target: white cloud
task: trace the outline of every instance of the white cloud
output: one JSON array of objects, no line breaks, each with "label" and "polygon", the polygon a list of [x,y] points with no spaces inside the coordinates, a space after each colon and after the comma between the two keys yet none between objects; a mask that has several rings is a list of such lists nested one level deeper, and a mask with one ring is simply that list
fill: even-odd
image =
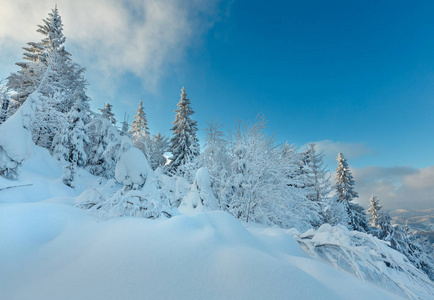
[{"label": "white cloud", "polygon": [[419,169],[410,167],[372,167],[351,169],[356,182],[356,189],[359,193],[359,201],[364,207],[368,207],[369,203],[369,199],[372,194],[377,196],[386,210],[390,210],[402,208],[405,209],[425,209],[434,207],[434,166]]},{"label": "white cloud", "polygon": [[7,0],[1,2],[0,17],[0,49],[1,53],[21,52],[21,48],[27,42],[40,40],[41,36],[36,31],[37,25],[42,23],[42,19],[47,17],[48,13],[57,2],[64,26],[64,32],[67,38],[67,47],[77,59],[90,70],[97,72],[101,78],[112,78],[130,72],[142,78],[144,84],[148,87],[155,87],[166,71],[180,60],[186,53],[190,44],[196,41],[196,38],[206,32],[219,17],[219,0],[202,1],[196,0],[123,0],[101,0],[97,1],[79,0],[58,0],[54,2],[50,0]]},{"label": "white cloud", "polygon": [[323,151],[326,158],[335,160],[338,154],[339,153],[343,153],[346,158],[355,158],[370,154],[374,151],[363,143],[353,143],[336,141],[328,140],[319,141],[315,142],[317,151]]}]

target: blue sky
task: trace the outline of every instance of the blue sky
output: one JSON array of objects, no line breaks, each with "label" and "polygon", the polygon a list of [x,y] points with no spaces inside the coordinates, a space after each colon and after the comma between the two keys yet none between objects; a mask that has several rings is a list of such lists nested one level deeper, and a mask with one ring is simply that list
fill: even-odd
[{"label": "blue sky", "polygon": [[[362,144],[371,149],[370,154],[353,161],[354,165],[359,167],[372,164],[384,166],[405,165],[424,167],[433,164],[434,139],[430,138],[434,129],[432,113],[434,109],[434,73],[433,4],[420,2],[416,5],[408,2],[364,1],[357,4],[351,1],[276,1],[271,4],[263,1],[249,1],[248,7],[243,1],[236,1],[231,4],[229,15],[219,21],[199,40],[193,40],[182,60],[164,75],[155,92],[141,88],[141,78],[127,75],[112,101],[119,113],[126,109],[131,116],[139,98],[143,96],[152,130],[170,134],[169,129],[181,86],[186,86],[201,130],[210,118],[219,119],[230,128],[236,118],[251,120],[261,111],[269,121],[270,131],[275,131],[277,139],[282,142],[287,140],[298,145],[311,141],[329,140]],[[116,102],[118,97],[124,99],[126,93],[128,106]]]},{"label": "blue sky", "polygon": [[[88,68],[89,93],[94,100],[95,109],[107,101],[113,104],[119,121],[127,111],[131,119],[142,96],[152,133],[160,132],[169,135],[181,87],[185,86],[191,100],[202,138],[207,120],[218,119],[229,129],[233,128],[236,119],[253,120],[258,113],[264,113],[269,122],[269,132],[275,132],[278,143],[288,141],[299,146],[315,140],[324,148],[330,168],[334,169],[334,158],[339,150],[348,156],[350,165],[358,169],[374,167],[382,171],[380,181],[400,186],[405,179],[434,165],[434,112],[434,2],[430,1],[230,1],[191,1],[169,0],[156,3],[145,0],[119,1],[110,0],[96,1],[86,11],[82,9],[87,3],[83,0],[74,1],[60,0],[58,4],[64,23],[68,49],[79,63]],[[14,69],[13,62],[20,60],[23,43],[41,38],[34,30],[55,4],[47,0],[41,0],[38,6],[27,0],[7,0],[0,31],[0,77],[4,77]],[[398,181],[388,178],[384,170],[394,171],[396,166],[407,168]],[[17,28],[5,29],[12,22],[17,22]]]}]

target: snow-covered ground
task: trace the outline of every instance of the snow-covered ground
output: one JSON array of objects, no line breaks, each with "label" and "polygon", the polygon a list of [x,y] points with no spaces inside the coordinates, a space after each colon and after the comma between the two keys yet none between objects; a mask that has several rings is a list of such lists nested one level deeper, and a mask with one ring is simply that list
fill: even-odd
[{"label": "snow-covered ground", "polygon": [[157,220],[141,218],[123,217],[106,220],[99,219],[74,206],[75,198],[87,188],[99,184],[98,179],[83,171],[74,190],[61,183],[62,168],[46,150],[35,146],[29,159],[24,162],[19,180],[11,181],[0,177],[0,299],[10,300],[39,299],[44,300],[57,299],[287,299],[401,299],[400,295],[382,288],[369,281],[363,281],[352,275],[335,269],[318,258],[313,258],[303,251],[291,231],[242,223],[224,212],[212,212],[189,215],[178,215],[168,219],[163,217]]}]

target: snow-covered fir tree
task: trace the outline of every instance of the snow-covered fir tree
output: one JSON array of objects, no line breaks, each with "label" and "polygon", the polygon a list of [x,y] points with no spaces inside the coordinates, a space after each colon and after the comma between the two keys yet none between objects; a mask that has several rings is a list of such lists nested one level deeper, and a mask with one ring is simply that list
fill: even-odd
[{"label": "snow-covered fir tree", "polygon": [[89,144],[88,159],[87,167],[91,173],[97,176],[102,176],[106,178],[114,178],[114,174],[117,156],[116,151],[109,151],[113,146],[119,144],[121,137],[118,131],[108,119],[101,116],[99,116],[92,119],[86,126],[90,142]]},{"label": "snow-covered fir tree", "polygon": [[158,167],[162,167],[166,164],[167,160],[165,156],[164,155],[169,149],[169,142],[167,137],[158,132],[157,135],[153,135],[150,141],[150,146],[149,161],[150,165],[153,170],[157,169]]},{"label": "snow-covered fir tree", "polygon": [[225,183],[229,175],[230,163],[230,159],[228,151],[228,142],[222,130],[222,125],[217,121],[215,122],[211,121],[205,131],[206,133],[204,149],[200,156],[199,166],[208,168],[212,191],[218,200],[218,203],[221,210],[224,205],[224,199],[222,194]]},{"label": "snow-covered fir tree", "polygon": [[174,132],[170,142],[170,151],[172,154],[171,161],[168,167],[168,171],[172,173],[178,173],[182,175],[186,173],[190,168],[194,168],[194,163],[200,152],[198,140],[196,136],[197,128],[197,122],[190,117],[194,112],[189,104],[191,104],[184,87],[181,89],[181,98],[177,105],[175,120],[171,129]]},{"label": "snow-covered fir tree", "polygon": [[124,119],[122,123],[121,123],[122,125],[120,134],[123,136],[129,136],[129,129],[128,118],[125,112],[124,117]]},{"label": "snow-covered fir tree", "polygon": [[0,80],[0,125],[6,121],[8,114],[8,110],[10,101],[9,96],[7,93],[7,89],[5,84],[5,80],[3,79],[4,80]]},{"label": "snow-covered fir tree", "polygon": [[360,205],[356,203],[350,202],[348,206],[349,210],[349,220],[351,220],[352,229],[362,232],[369,232],[370,230],[369,222],[368,222],[366,213],[364,208]]},{"label": "snow-covered fir tree", "polygon": [[310,182],[312,192],[308,196],[308,198],[313,201],[320,201],[326,198],[331,191],[330,176],[323,163],[324,153],[316,153],[316,148],[314,143],[309,143],[307,151],[306,168],[307,176]]},{"label": "snow-covered fir tree", "polygon": [[68,165],[64,170],[64,183],[73,188],[74,175],[76,167],[84,167],[87,162],[87,154],[85,150],[86,144],[89,144],[89,139],[84,122],[86,118],[85,111],[83,107],[82,101],[79,97],[67,116],[67,121],[54,138],[52,155],[58,160],[67,163]]},{"label": "snow-covered fir tree", "polygon": [[117,122],[114,114],[112,110],[113,109],[113,105],[109,104],[111,103],[106,103],[104,106],[104,108],[98,110],[101,112],[101,116],[106,119],[110,121],[115,127]]},{"label": "snow-covered fir tree", "polygon": [[12,73],[8,79],[8,88],[16,92],[12,97],[13,103],[13,107],[15,110],[22,104],[29,94],[36,90],[37,87],[45,72],[47,66],[48,56],[55,52],[64,59],[69,59],[70,54],[65,50],[64,45],[66,39],[63,33],[63,24],[56,5],[54,9],[49,13],[47,18],[43,20],[44,24],[39,26],[37,32],[42,34],[45,37],[39,42],[29,42],[27,47],[22,48],[26,51],[23,54],[25,62],[19,62],[15,64],[21,68],[17,73]]},{"label": "snow-covered fir tree", "polygon": [[55,134],[64,123],[65,115],[71,110],[76,98],[81,98],[85,109],[89,108],[89,99],[86,95],[86,87],[87,83],[84,77],[84,68],[73,62],[69,54],[64,47],[65,38],[62,32],[63,28],[61,19],[56,6],[44,21],[44,25],[39,25],[38,31],[45,37],[38,43],[29,43],[29,47],[25,48],[24,58],[27,62],[21,62],[16,64],[21,68],[18,72],[13,73],[9,76],[7,85],[11,93],[11,101],[8,114],[9,117],[19,107],[29,94],[36,90],[36,89],[49,66],[49,71],[47,75],[47,82],[40,91],[41,95],[40,99],[41,103],[37,108],[34,121],[32,128],[33,139],[37,145],[50,149]]},{"label": "snow-covered fir tree", "polygon": [[370,199],[370,206],[366,212],[372,216],[370,219],[371,223],[371,226],[379,228],[378,227],[380,226],[381,222],[382,215],[380,211],[382,207],[379,203],[379,201],[377,197],[373,195],[372,195]]},{"label": "snow-covered fir tree", "polygon": [[134,120],[131,125],[131,128],[129,132],[134,146],[139,149],[145,154],[146,158],[149,158],[149,151],[150,135],[146,115],[144,111],[142,99],[140,99],[139,106],[134,117]]},{"label": "snow-covered fir tree", "polygon": [[354,188],[355,184],[353,177],[348,165],[347,161],[342,153],[339,153],[337,159],[338,164],[336,170],[336,185],[335,185],[337,196],[337,201],[342,203],[346,208],[348,214],[349,220],[349,225],[351,229],[364,232],[369,229],[368,223],[366,219],[366,215],[362,207],[357,204],[352,202],[358,195]]},{"label": "snow-covered fir tree", "polygon": [[336,190],[338,197],[338,202],[348,203],[359,197],[357,193],[354,188],[355,184],[353,177],[348,165],[347,161],[342,153],[339,153],[337,159],[338,164],[336,170]]}]

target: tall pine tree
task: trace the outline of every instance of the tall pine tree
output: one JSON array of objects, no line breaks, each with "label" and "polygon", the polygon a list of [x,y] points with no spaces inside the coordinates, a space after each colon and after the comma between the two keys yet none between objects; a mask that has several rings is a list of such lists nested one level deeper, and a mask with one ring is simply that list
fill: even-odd
[{"label": "tall pine tree", "polygon": [[177,105],[175,120],[171,129],[173,132],[173,136],[171,140],[170,150],[172,154],[171,162],[168,167],[169,172],[174,173],[179,173],[182,175],[187,171],[183,168],[193,163],[199,154],[199,143],[196,136],[197,128],[197,122],[190,117],[194,112],[189,104],[191,104],[184,87],[182,89],[181,98]]},{"label": "tall pine tree", "polygon": [[73,187],[73,183],[76,167],[85,167],[88,158],[85,150],[86,146],[89,142],[89,139],[84,122],[86,117],[81,98],[77,98],[77,101],[67,116],[67,122],[55,136],[53,142],[53,149],[52,153],[55,158],[61,161],[68,163],[68,166],[64,168],[64,173],[63,182],[69,186]]},{"label": "tall pine tree", "polygon": [[363,232],[369,231],[369,226],[367,221],[365,212],[361,206],[357,204],[352,202],[354,199],[359,197],[357,192],[354,190],[355,183],[347,162],[347,161],[342,153],[339,153],[337,159],[338,165],[336,171],[336,183],[337,201],[343,204],[348,214],[349,220],[349,225],[351,229]]},{"label": "tall pine tree", "polygon": [[314,143],[310,143],[307,150],[307,156],[306,163],[307,175],[311,184],[311,191],[308,196],[309,199],[313,201],[320,201],[326,198],[331,191],[330,176],[325,167],[323,161],[324,153],[316,153],[316,148]]},{"label": "tall pine tree", "polygon": [[159,167],[163,167],[166,164],[167,160],[165,156],[164,155],[167,150],[168,152],[169,146],[169,142],[167,137],[158,132],[157,135],[153,135],[151,140],[150,141],[150,152],[149,159],[150,165],[154,171],[156,169]]},{"label": "tall pine tree", "polygon": [[368,210],[367,209],[367,213],[371,215],[372,217],[370,218],[371,224],[373,227],[377,227],[378,228],[380,226],[381,222],[382,215],[380,211],[382,207],[379,203],[379,201],[377,197],[373,195],[372,195],[370,199],[370,206]]},{"label": "tall pine tree", "polygon": [[29,42],[27,47],[22,48],[25,50],[23,56],[24,62],[18,62],[15,64],[21,68],[17,73],[12,73],[8,78],[8,88],[16,92],[11,97],[12,101],[11,105],[13,110],[16,110],[27,98],[29,94],[35,91],[48,65],[49,56],[55,53],[63,60],[70,60],[70,54],[65,50],[64,45],[66,39],[63,33],[63,24],[56,5],[56,7],[49,13],[47,18],[43,20],[44,24],[39,26],[37,32],[41,33],[44,37],[40,42]]},{"label": "tall pine tree", "polygon": [[71,109],[77,98],[81,98],[84,109],[89,109],[89,99],[86,95],[86,87],[87,83],[84,77],[85,69],[72,61],[70,55],[64,48],[65,39],[61,17],[56,6],[44,21],[44,25],[40,25],[37,31],[45,37],[38,43],[28,43],[29,47],[24,48],[24,62],[17,63],[21,70],[11,74],[8,78],[7,88],[12,92],[8,115],[12,115],[22,104],[29,94],[36,90],[48,67],[49,71],[46,77],[47,83],[40,89],[41,97],[41,103],[37,108],[32,129],[33,139],[37,145],[50,149],[55,134],[64,123],[65,116]]},{"label": "tall pine tree", "polygon": [[150,135],[146,115],[144,111],[142,99],[140,99],[139,106],[134,117],[134,121],[132,122],[130,132],[129,130],[134,147],[139,148],[145,155],[148,160],[149,158],[149,145]]}]

